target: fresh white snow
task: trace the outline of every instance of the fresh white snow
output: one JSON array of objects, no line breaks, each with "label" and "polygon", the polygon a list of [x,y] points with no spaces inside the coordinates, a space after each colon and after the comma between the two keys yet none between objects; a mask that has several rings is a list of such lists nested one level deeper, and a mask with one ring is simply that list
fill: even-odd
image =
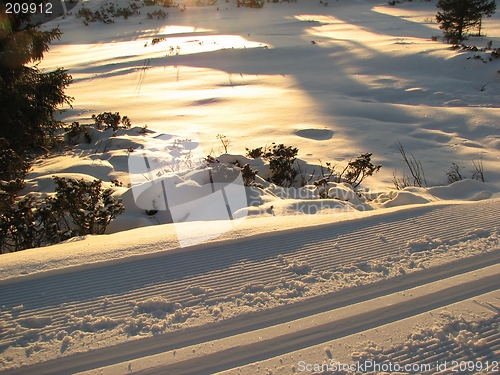
[{"label": "fresh white snow", "polygon": [[[23,193],[44,196],[54,191],[53,176],[102,180],[125,205],[127,211],[110,224],[106,235],[75,238],[58,245],[2,255],[0,265],[0,371],[99,349],[144,338],[171,337],[179,346],[146,349],[141,360],[130,354],[130,359],[86,368],[81,360],[71,372],[122,374],[166,365],[180,373],[213,370],[196,359],[222,358],[225,350],[278,338],[287,325],[297,344],[285,355],[252,358],[248,352],[237,352],[238,365],[216,369],[225,373],[289,374],[298,371],[298,360],[317,361],[410,357],[425,345],[449,343],[464,350],[485,347],[498,356],[498,289],[480,292],[473,302],[468,294],[454,304],[439,296],[443,302],[421,313],[413,303],[401,303],[408,315],[395,311],[387,325],[356,331],[334,339],[302,340],[300,335],[316,324],[328,328],[341,307],[328,305],[315,312],[315,297],[336,298],[335,293],[359,290],[362,300],[345,304],[346,317],[363,312],[363,302],[377,315],[377,307],[436,293],[463,281],[464,285],[497,277],[500,230],[500,59],[488,61],[489,52],[457,51],[430,37],[442,34],[435,22],[435,1],[413,1],[394,5],[372,0],[307,1],[265,4],[262,9],[237,8],[233,2],[218,1],[215,5],[199,7],[185,0],[186,11],[168,7],[166,20],[147,20],[146,13],[161,7],[142,7],[140,15],[108,25],[93,22],[87,27],[75,15],[82,5],[97,10],[103,1],[81,1],[68,16],[43,24],[43,29],[59,25],[64,35],[54,43],[39,66],[44,69],[67,68],[75,81],[66,92],[76,99],[60,119],[92,124],[91,115],[109,111],[130,117],[134,127],[117,131],[90,129],[91,143],[82,142],[35,162]],[[250,206],[240,209],[238,226],[226,220],[169,224],[166,214],[146,215],[149,193],[161,194],[129,170],[131,158],[161,142],[162,136],[195,133],[205,156],[210,154],[225,163],[251,164],[262,187],[244,187]],[[322,191],[310,183],[287,189],[265,181],[270,167],[261,159],[248,158],[245,151],[274,142],[299,148],[298,163],[307,178],[329,162],[341,170],[350,160],[367,151],[382,170],[365,180],[356,191],[344,183],[329,183],[325,192],[330,199],[319,198]],[[397,140],[422,163],[429,186],[395,190],[392,175],[409,174],[396,146]],[[168,180],[187,197],[208,189],[210,179],[200,169],[173,173]],[[484,37],[473,37],[466,42],[483,48],[490,39],[495,49],[500,46],[500,15],[483,20]],[[293,317],[266,327],[266,319],[275,307],[307,312],[307,316]],[[363,296],[363,286],[388,284],[397,279],[403,289],[388,292],[379,300],[375,290]],[[445,174],[455,162],[467,178],[449,185]],[[175,334],[194,327],[201,332],[195,344],[184,342]],[[486,182],[471,179],[473,162],[482,160]],[[210,324],[216,322],[237,329],[216,339]],[[187,204],[178,212],[179,218],[193,216],[198,208]],[[432,270],[449,265],[442,282],[432,279]],[[216,134],[226,135],[231,142],[226,154]],[[421,275],[420,283],[406,285],[406,276]],[[192,242],[182,242],[183,233],[198,235]],[[255,330],[246,331],[245,317]],[[166,39],[152,46],[152,38]],[[432,355],[422,349],[423,360]]]}]

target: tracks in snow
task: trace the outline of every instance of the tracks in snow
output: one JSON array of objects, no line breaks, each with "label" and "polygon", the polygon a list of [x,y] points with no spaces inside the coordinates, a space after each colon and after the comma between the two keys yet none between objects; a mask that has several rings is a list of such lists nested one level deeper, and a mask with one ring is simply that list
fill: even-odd
[{"label": "tracks in snow", "polygon": [[[306,300],[289,306],[278,307],[265,313],[259,312],[220,322],[170,333],[167,337],[158,336],[142,340],[140,344],[131,342],[93,352],[81,353],[36,365],[33,369],[38,374],[70,374],[112,364],[214,340],[218,340],[217,348],[214,352],[184,360],[176,361],[173,356],[170,363],[138,372],[142,374],[160,374],[193,375],[210,374],[279,355],[372,328],[495,290],[500,289],[500,250],[472,259],[465,259],[449,264],[389,280]],[[27,373],[30,367],[5,372],[10,375]],[[493,337],[495,332],[490,332]]]},{"label": "tracks in snow", "polygon": [[[253,340],[246,338],[241,340],[242,345],[238,345],[237,337],[228,338],[231,343],[228,348],[203,356],[138,372],[144,375],[162,374],[195,375],[210,374],[254,362],[288,353],[293,351],[389,323],[485,293],[500,288],[500,267],[497,265],[432,283],[427,283],[411,289],[404,293],[396,293],[372,299],[293,321],[289,321],[268,329],[269,333],[266,336],[266,329],[260,329],[258,335],[253,333]],[[429,287],[433,292],[428,292]]]},{"label": "tracks in snow", "polygon": [[[19,332],[12,328],[19,322],[42,316],[50,317],[50,323],[36,328],[36,335],[49,335],[62,330],[70,332],[75,329],[67,315],[86,313],[96,317],[107,317],[119,324],[135,313],[130,302],[160,295],[185,307],[204,305],[215,305],[223,301],[244,300],[248,288],[271,292],[285,283],[300,281],[308,285],[320,282],[334,269],[360,261],[375,260],[390,256],[399,256],[409,241],[429,236],[444,243],[453,243],[471,237],[468,233],[480,227],[484,234],[496,231],[495,224],[500,222],[500,201],[490,201],[461,205],[428,206],[360,220],[292,231],[288,231],[207,246],[199,250],[193,249],[132,262],[116,264],[102,264],[98,268],[61,275],[54,275],[19,283],[12,282],[0,287],[3,308],[0,316],[6,324],[0,335],[0,345],[9,346],[24,340],[22,335],[31,332]],[[56,367],[60,374],[74,372],[75,368],[88,369],[213,339],[221,338],[307,316],[444,278],[499,262],[500,256],[497,250],[469,260],[463,260],[433,269],[385,280],[375,284],[313,298],[294,304],[181,331],[142,340],[140,346],[133,342],[99,350],[99,356],[92,352],[68,356],[36,366],[36,373],[53,373]],[[308,262],[311,271],[304,275],[287,270],[282,258]],[[477,285],[462,297],[459,289],[451,295],[463,298],[478,292],[484,286]],[[188,290],[189,286],[206,288],[209,292],[197,296]],[[485,287],[492,290],[500,286],[494,282]],[[311,342],[324,339],[311,334]],[[436,304],[450,303],[443,297]],[[300,340],[302,345],[308,341]],[[416,312],[410,309],[409,314]]]}]

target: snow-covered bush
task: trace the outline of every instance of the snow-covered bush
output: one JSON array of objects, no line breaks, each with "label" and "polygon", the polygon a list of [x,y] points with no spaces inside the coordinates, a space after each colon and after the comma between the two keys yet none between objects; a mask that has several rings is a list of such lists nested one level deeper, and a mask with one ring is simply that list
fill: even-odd
[{"label": "snow-covered bush", "polygon": [[112,113],[110,112],[104,112],[97,115],[93,114],[92,117],[98,129],[104,125],[104,129],[112,128],[115,132],[120,128],[128,129],[132,126],[130,119],[126,116],[120,116],[119,112]]},{"label": "snow-covered bush", "polygon": [[112,189],[102,190],[102,180],[87,181],[53,177],[56,184],[56,195],[40,200],[28,196],[16,201],[7,201],[3,206],[0,215],[0,253],[16,251],[57,243],[77,235],[94,234],[101,234],[105,232],[107,226],[115,217],[124,212],[124,207],[120,200],[116,200],[112,195]]},{"label": "snow-covered bush", "polygon": [[283,187],[292,187],[296,180],[297,175],[301,172],[302,184],[303,185],[311,181],[321,192],[319,197],[328,198],[326,186],[331,182],[339,183],[344,182],[349,184],[354,188],[358,187],[364,179],[372,175],[380,170],[381,165],[374,165],[371,160],[372,153],[368,153],[362,154],[355,159],[350,161],[340,173],[335,173],[335,167],[330,163],[326,163],[326,167],[321,164],[319,175],[313,173],[308,179],[300,168],[300,164],[296,162],[296,156],[299,149],[289,146],[272,143],[272,146],[267,146],[256,148],[251,150],[246,148],[248,158],[261,158],[269,163],[271,174],[267,181]]},{"label": "snow-covered bush", "polygon": [[90,181],[70,179],[58,177],[53,177],[56,184],[56,199],[59,209],[66,213],[76,227],[79,235],[92,234],[103,234],[107,226],[114,218],[123,213],[125,209],[120,200],[116,200],[112,195],[113,191],[110,189],[102,189],[102,181],[98,180]]},{"label": "snow-covered bush", "polygon": [[[151,13],[148,12],[147,14],[147,18],[149,19],[153,19],[155,18],[159,20],[167,18],[169,16],[168,13],[167,13],[160,9],[161,10],[157,10]],[[153,40],[154,42],[154,39]],[[153,44],[154,46],[154,43]]]},{"label": "snow-covered bush", "polygon": [[498,48],[494,49],[491,53],[491,58],[496,58],[494,59],[500,58],[500,48]]},{"label": "snow-covered bush", "polygon": [[219,0],[196,0],[195,3],[197,6],[214,5]]},{"label": "snow-covered bush", "polygon": [[363,180],[367,177],[372,175],[380,170],[381,165],[374,165],[371,161],[372,153],[368,153],[359,155],[354,161],[350,161],[344,170],[340,175],[337,182],[346,182],[354,188],[360,185]]},{"label": "snow-covered bush", "polygon": [[263,152],[262,157],[270,162],[269,164],[272,174],[270,181],[280,186],[286,187],[290,187],[294,181],[297,175],[297,171],[293,167],[299,149],[289,146],[285,146],[282,144],[277,145],[273,142],[271,147],[267,147]]},{"label": "snow-covered bush", "polygon": [[[452,163],[452,166],[449,171],[446,172],[446,175],[450,184],[461,180],[466,179],[466,178],[460,171],[465,168],[460,166],[455,163]],[[471,179],[479,180],[485,183],[484,176],[484,169],[482,159],[478,160],[480,161],[472,160],[472,162],[474,169],[472,173]]]},{"label": "snow-covered bush", "polygon": [[268,180],[280,186],[286,187],[290,187],[293,183],[298,172],[293,167],[299,149],[282,144],[276,145],[273,141],[272,146],[267,146],[256,148],[251,150],[246,147],[247,155],[245,156],[252,158],[261,158],[269,162],[272,175]]},{"label": "snow-covered bush", "polygon": [[52,204],[44,201],[37,201],[32,197],[24,197],[4,207],[0,216],[0,253],[4,253],[38,247],[47,244],[55,243],[70,238],[73,234],[61,216]]},{"label": "snow-covered bush", "polygon": [[82,125],[78,122],[74,122],[69,126],[65,128],[65,137],[67,142],[74,145],[80,143],[82,135],[86,142],[89,143],[91,142],[91,137],[88,131],[88,126]]},{"label": "snow-covered bush", "polygon": [[41,231],[43,236],[42,242],[36,246],[30,246],[35,247],[46,245],[55,244],[75,236],[78,234],[68,216],[61,207],[61,203],[54,196],[50,196],[42,201],[35,202],[35,203],[37,230]]},{"label": "snow-covered bush", "polygon": [[164,7],[174,7],[178,5],[172,0],[144,0],[144,4],[147,6],[160,5]]},{"label": "snow-covered bush", "polygon": [[3,253],[22,250],[28,248],[40,246],[43,236],[36,225],[36,213],[33,206],[33,198],[26,197],[4,208],[0,214],[0,252]]},{"label": "snow-covered bush", "polygon": [[107,24],[115,22],[113,20],[109,18],[108,14],[98,11],[92,12],[90,9],[83,7],[75,14],[76,18],[84,18],[83,22],[86,26],[87,25],[92,22],[100,21]]},{"label": "snow-covered bush", "polygon": [[464,167],[459,167],[457,164],[453,163],[452,162],[452,166],[448,172],[446,172],[446,175],[450,184],[457,181],[463,180],[464,178],[460,172],[460,169]]},{"label": "snow-covered bush", "polygon": [[262,157],[263,153],[263,147],[259,147],[251,150],[247,148],[246,149],[247,153],[246,156],[254,159]]},{"label": "snow-covered bush", "polygon": [[51,197],[43,201],[38,201],[29,196],[18,199],[17,194],[24,186],[24,179],[30,167],[29,163],[23,159],[10,149],[0,150],[0,253],[16,251],[40,246],[44,244],[59,242],[70,237],[73,233],[68,233],[69,227],[65,228],[52,204]]},{"label": "snow-covered bush", "polygon": [[99,10],[95,11],[94,12],[84,6],[75,14],[76,18],[84,18],[83,23],[87,25],[92,22],[100,21],[106,24],[114,23],[112,17],[122,17],[125,19],[132,15],[137,15],[140,13],[137,9],[140,7],[135,4],[131,4],[130,7],[118,8],[112,3],[107,3],[108,7],[101,6]]},{"label": "snow-covered bush", "polygon": [[250,165],[247,163],[241,168],[241,172],[243,180],[245,186],[249,186],[253,184],[255,181],[255,176],[257,175],[257,171],[252,169]]},{"label": "snow-covered bush", "polygon": [[261,8],[263,7],[265,2],[262,0],[237,0],[237,6],[240,7],[242,6],[252,8]]}]

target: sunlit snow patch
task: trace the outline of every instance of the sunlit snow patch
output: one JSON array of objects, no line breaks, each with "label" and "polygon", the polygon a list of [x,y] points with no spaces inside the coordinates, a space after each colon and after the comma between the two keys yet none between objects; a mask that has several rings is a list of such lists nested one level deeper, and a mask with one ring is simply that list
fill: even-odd
[{"label": "sunlit snow patch", "polygon": [[[114,71],[125,70],[130,68],[127,64],[139,62],[143,65],[145,59],[168,59],[174,56],[192,54],[228,49],[268,48],[268,45],[248,40],[238,35],[199,35],[195,33],[185,36],[181,31],[178,35],[170,30],[170,34],[153,34],[151,37],[128,41],[115,41],[108,43],[89,44],[85,43],[51,47],[51,55],[59,55],[58,64],[67,67],[79,69],[87,68],[85,73],[90,74],[100,73],[105,66],[108,72],[110,67]],[[56,68],[50,65],[46,68]]]},{"label": "sunlit snow patch", "polygon": [[208,164],[198,137],[194,132],[183,136],[178,135],[164,134],[150,140],[130,155],[128,163],[134,201],[138,207],[149,212],[166,211],[171,217],[181,246],[188,246],[203,242],[216,237],[230,230],[247,216],[247,199],[240,169],[232,164],[214,161]]},{"label": "sunlit snow patch", "polygon": [[145,47],[154,48],[157,50],[164,51],[169,55],[178,54],[190,54],[213,51],[224,49],[263,48],[268,46],[261,43],[250,41],[238,35],[194,35],[189,36],[167,36],[163,38],[159,38],[155,44],[150,43]]}]

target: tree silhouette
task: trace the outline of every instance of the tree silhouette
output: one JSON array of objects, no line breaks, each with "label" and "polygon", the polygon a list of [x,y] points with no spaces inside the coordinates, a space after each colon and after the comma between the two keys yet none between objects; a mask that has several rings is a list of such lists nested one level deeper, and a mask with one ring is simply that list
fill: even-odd
[{"label": "tree silhouette", "polygon": [[[0,138],[5,138],[12,149],[21,154],[26,150],[46,145],[47,138],[63,124],[54,119],[60,105],[65,104],[70,105],[72,98],[64,94],[64,90],[72,82],[72,77],[62,68],[49,72],[40,71],[36,64],[43,59],[44,53],[49,50],[49,44],[55,39],[60,39],[62,32],[57,28],[47,31],[40,31],[37,24],[31,23],[32,12],[24,12],[14,13],[11,7],[11,13],[7,13],[6,0],[0,0]],[[31,0],[38,6],[45,4],[47,0]],[[23,4],[18,1],[10,1],[11,4]]]},{"label": "tree silhouette", "polygon": [[437,7],[441,10],[436,14],[436,19],[444,33],[445,41],[452,43],[459,43],[465,39],[467,31],[475,27],[480,26],[481,22],[483,16],[491,17],[496,9],[496,4],[495,0],[438,0]]}]

